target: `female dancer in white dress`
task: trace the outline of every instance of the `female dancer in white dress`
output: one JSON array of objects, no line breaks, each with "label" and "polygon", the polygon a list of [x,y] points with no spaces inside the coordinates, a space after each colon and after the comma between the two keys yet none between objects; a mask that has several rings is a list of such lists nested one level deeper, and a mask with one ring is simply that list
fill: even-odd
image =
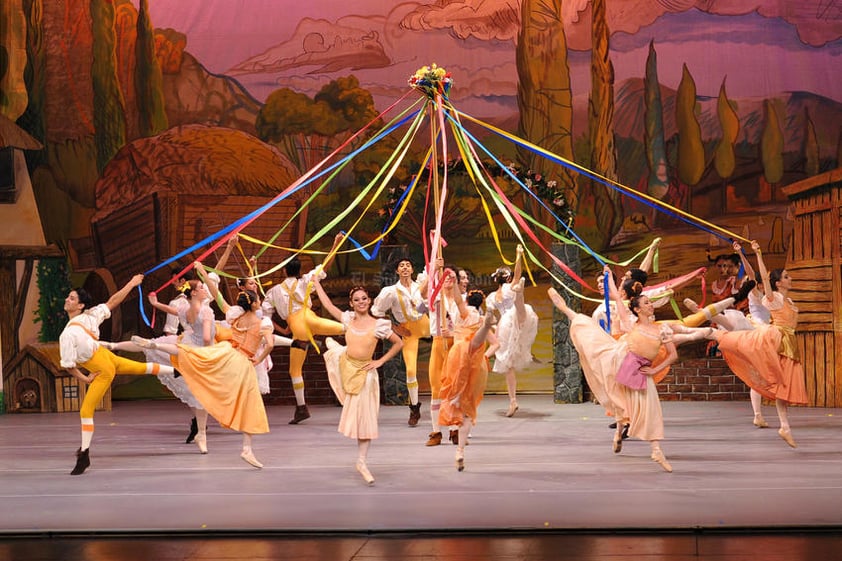
[{"label": "female dancer in white dress", "polygon": [[496,353],[492,372],[505,375],[510,404],[506,413],[506,417],[512,417],[519,408],[516,395],[517,389],[516,372],[525,368],[532,362],[531,348],[537,334],[538,318],[532,307],[523,301],[524,280],[521,276],[523,253],[523,247],[518,245],[513,275],[507,266],[498,268],[493,277],[500,287],[485,298],[486,314],[496,310],[499,315],[496,331],[499,347]]},{"label": "female dancer in white dress", "polygon": [[[380,399],[379,384],[377,369],[398,353],[402,347],[402,341],[392,330],[390,320],[376,318],[370,314],[371,300],[365,287],[353,287],[349,293],[351,310],[343,312],[333,304],[316,277],[314,287],[324,309],[344,326],[346,346],[341,346],[331,338],[326,339],[327,350],[324,357],[331,386],[343,407],[338,428],[339,432],[348,437],[357,440],[358,446],[357,470],[368,485],[374,485],[374,479],[367,466],[367,454],[372,439],[378,438],[378,420]],[[389,340],[391,345],[388,351],[378,359],[372,359],[379,339]]]}]

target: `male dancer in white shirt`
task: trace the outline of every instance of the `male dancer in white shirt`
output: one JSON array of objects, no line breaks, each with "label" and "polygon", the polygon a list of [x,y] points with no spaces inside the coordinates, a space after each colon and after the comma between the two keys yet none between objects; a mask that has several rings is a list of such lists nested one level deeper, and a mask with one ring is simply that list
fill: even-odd
[{"label": "male dancer in white shirt", "polygon": [[[81,475],[90,465],[89,450],[94,431],[93,417],[96,407],[104,397],[117,373],[135,375],[152,374],[156,375],[162,372],[173,373],[173,368],[155,363],[143,363],[127,359],[114,354],[99,342],[100,324],[111,316],[111,312],[121,304],[130,291],[141,284],[144,275],[138,273],[126,285],[111,296],[106,303],[92,307],[92,297],[82,288],[72,289],[65,301],[64,308],[70,319],[59,337],[60,351],[60,365],[72,375],[89,386],[80,408],[81,428],[81,446],[77,452],[77,462],[70,475]],[[80,367],[89,371],[88,375],[82,374]]]},{"label": "male dancer in white shirt", "polygon": [[376,317],[385,317],[387,312],[391,313],[394,322],[393,331],[403,338],[402,354],[406,370],[406,382],[410,400],[410,412],[408,426],[417,426],[421,416],[420,409],[421,405],[418,394],[417,361],[419,338],[430,336],[429,317],[417,308],[425,301],[418,282],[412,280],[413,268],[411,261],[407,258],[402,258],[394,265],[399,280],[394,284],[383,288],[375,299],[371,309],[371,314]]}]

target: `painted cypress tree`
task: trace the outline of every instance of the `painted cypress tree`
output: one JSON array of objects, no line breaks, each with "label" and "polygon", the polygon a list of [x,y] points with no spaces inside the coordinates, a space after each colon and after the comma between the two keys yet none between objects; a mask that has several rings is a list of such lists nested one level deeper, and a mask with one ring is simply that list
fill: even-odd
[{"label": "painted cypress tree", "polygon": [[140,134],[144,137],[153,136],[162,132],[168,128],[168,123],[163,92],[163,81],[161,68],[155,53],[154,36],[148,12],[148,0],[141,0],[136,24],[135,65],[135,77],[134,84],[136,93]]},{"label": "painted cypress tree", "polygon": [[724,79],[720,88],[717,104],[717,112],[722,132],[722,137],[716,146],[714,153],[714,166],[719,177],[725,180],[732,175],[736,167],[736,159],[734,147],[740,130],[739,118],[727,96]]},{"label": "painted cypress tree", "polygon": [[676,96],[676,123],[678,130],[678,173],[679,179],[688,185],[696,185],[700,180],[705,170],[705,160],[704,149],[701,138],[701,129],[695,114],[696,102],[696,89],[694,81],[686,65],[683,65],[682,78],[679,84]]},{"label": "painted cypress tree", "polygon": [[119,83],[117,72],[115,20],[115,12],[112,0],[90,0],[90,11],[92,20],[93,50],[92,72],[95,142],[97,154],[97,167],[100,174],[111,159],[126,142],[125,102]]},{"label": "painted cypress tree", "polygon": [[647,183],[647,193],[660,200],[665,196],[669,188],[669,178],[663,120],[663,107],[657,69],[657,54],[654,48],[654,42],[650,41],[644,80],[644,97],[645,111],[644,120],[645,124],[644,137],[646,156],[649,173]]},{"label": "painted cypress tree", "polygon": [[764,100],[764,111],[765,115],[764,126],[761,137],[761,158],[764,177],[769,184],[775,184],[781,181],[783,177],[783,151],[784,145],[783,136],[777,112],[771,100]]},{"label": "painted cypress tree", "polygon": [[810,116],[808,108],[805,107],[805,127],[802,148],[803,156],[805,164],[805,172],[808,176],[812,176],[818,174],[820,170],[820,153],[817,136],[814,124]]},{"label": "painted cypress tree", "polygon": [[[614,181],[618,180],[614,131],[614,71],[609,52],[609,30],[606,19],[606,0],[593,0],[591,35],[592,42],[591,63],[591,91],[589,99],[589,130],[591,162],[591,169],[606,178]],[[620,229],[623,221],[623,211],[619,192],[606,186],[592,182],[596,220],[603,238],[598,245],[605,247]]]}]

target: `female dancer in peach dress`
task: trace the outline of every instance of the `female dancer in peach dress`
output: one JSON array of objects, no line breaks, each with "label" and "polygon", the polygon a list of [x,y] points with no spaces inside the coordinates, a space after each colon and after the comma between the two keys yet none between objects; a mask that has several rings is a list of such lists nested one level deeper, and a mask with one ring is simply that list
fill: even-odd
[{"label": "female dancer in peach dress", "polygon": [[[358,458],[355,467],[368,485],[374,485],[374,478],[367,467],[367,454],[372,439],[378,438],[378,420],[380,399],[378,369],[401,350],[403,342],[392,330],[390,320],[376,318],[370,314],[371,300],[365,287],[353,287],[349,294],[351,310],[343,312],[332,303],[316,276],[314,286],[323,307],[344,326],[347,346],[341,346],[331,338],[326,339],[327,351],[323,354],[331,386],[343,407],[338,429],[343,435],[358,440]],[[388,340],[391,344],[389,350],[377,360],[372,359],[379,339]]]},{"label": "female dancer in peach dress", "polygon": [[[491,329],[494,322],[494,314],[481,315],[480,310],[485,295],[480,291],[471,291],[464,300],[456,284],[451,289],[451,297],[455,302],[459,311],[458,317],[454,319],[454,342],[448,353],[444,368],[440,396],[439,423],[443,426],[458,426],[458,441],[456,455],[456,466],[458,471],[463,471],[465,466],[464,451],[471,426],[476,424],[478,407],[483,397],[486,386],[488,373],[487,358],[495,353],[498,343]],[[491,346],[486,350],[485,340],[491,341]]]},{"label": "female dancer in peach dress", "polygon": [[[651,448],[651,459],[668,472],[673,471],[659,446],[664,434],[662,413],[656,385],[653,377],[677,359],[677,353],[673,339],[672,329],[666,324],[657,324],[654,320],[654,308],[648,297],[640,295],[642,285],[635,283],[634,294],[628,308],[638,318],[628,333],[616,340],[602,328],[591,317],[573,312],[553,287],[547,291],[553,304],[570,319],[570,338],[580,357],[580,362],[588,383],[600,403],[618,422],[613,441],[613,451],[618,454],[622,449],[622,425],[629,424],[628,435],[648,441]],[[617,303],[618,314],[628,313],[613,283],[609,283],[610,293]],[[656,365],[651,365],[663,345],[667,351],[667,357]]]},{"label": "female dancer in peach dress", "polygon": [[795,336],[795,330],[798,320],[798,310],[787,295],[792,286],[792,279],[785,269],[776,269],[769,273],[762,258],[759,244],[754,240],[751,245],[757,256],[759,273],[762,279],[765,294],[762,301],[771,314],[771,325],[758,324],[752,331],[714,332],[711,337],[717,341],[725,359],[731,370],[749,386],[764,397],[774,400],[780,421],[779,436],[795,449],[796,444],[791,432],[787,412],[788,404],[807,404],[807,397],[804,373]]},{"label": "female dancer in peach dress", "polygon": [[[262,352],[255,356],[255,351],[263,338],[261,321],[256,312],[260,307],[260,302],[256,294],[250,291],[239,293],[237,304],[246,312],[231,322],[231,341],[221,341],[210,346],[196,347],[185,344],[159,344],[154,341],[132,336],[132,341],[142,347],[158,349],[171,355],[172,363],[184,377],[193,393],[207,411],[224,427],[243,433],[243,447],[240,458],[258,469],[263,467],[252,452],[252,434],[269,433],[268,419],[258,385],[254,365],[260,363],[272,348],[270,331]],[[204,299],[195,292],[204,288],[201,283],[194,291],[190,306],[198,308],[187,314],[187,319],[194,330],[203,332],[203,339],[208,342],[214,338],[215,322],[207,322],[207,316],[198,309]],[[201,430],[195,439],[202,452],[206,453],[205,436]]]}]

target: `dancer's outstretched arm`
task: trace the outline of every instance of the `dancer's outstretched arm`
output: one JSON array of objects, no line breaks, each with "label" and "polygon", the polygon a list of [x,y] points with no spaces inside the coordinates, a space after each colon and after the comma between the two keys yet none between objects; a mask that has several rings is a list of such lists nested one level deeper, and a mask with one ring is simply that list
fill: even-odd
[{"label": "dancer's outstretched arm", "polygon": [[138,286],[142,283],[144,276],[143,274],[136,274],[119,290],[112,295],[110,297],[106,303],[107,307],[112,311],[116,309],[125,299],[127,297],[131,290]]},{"label": "dancer's outstretched arm", "polygon": [[195,263],[195,270],[207,287],[212,299],[218,303],[222,312],[226,315],[230,306],[220,292],[217,284],[209,279],[208,273],[201,262],[197,261]]},{"label": "dancer's outstretched arm", "polygon": [[758,269],[762,279],[765,293],[771,300],[772,289],[768,271],[762,257],[761,247],[757,241],[752,241],[751,246],[757,256],[758,264]]},{"label": "dancer's outstretched arm", "polygon": [[171,315],[178,316],[178,310],[175,308],[159,301],[155,292],[150,292],[148,295],[148,299],[151,305],[155,308],[166,313]]},{"label": "dancer's outstretched arm", "polygon": [[337,306],[335,306],[321,285],[318,276],[313,276],[313,285],[317,295],[322,305],[328,313],[338,321],[341,321],[343,313]]}]

